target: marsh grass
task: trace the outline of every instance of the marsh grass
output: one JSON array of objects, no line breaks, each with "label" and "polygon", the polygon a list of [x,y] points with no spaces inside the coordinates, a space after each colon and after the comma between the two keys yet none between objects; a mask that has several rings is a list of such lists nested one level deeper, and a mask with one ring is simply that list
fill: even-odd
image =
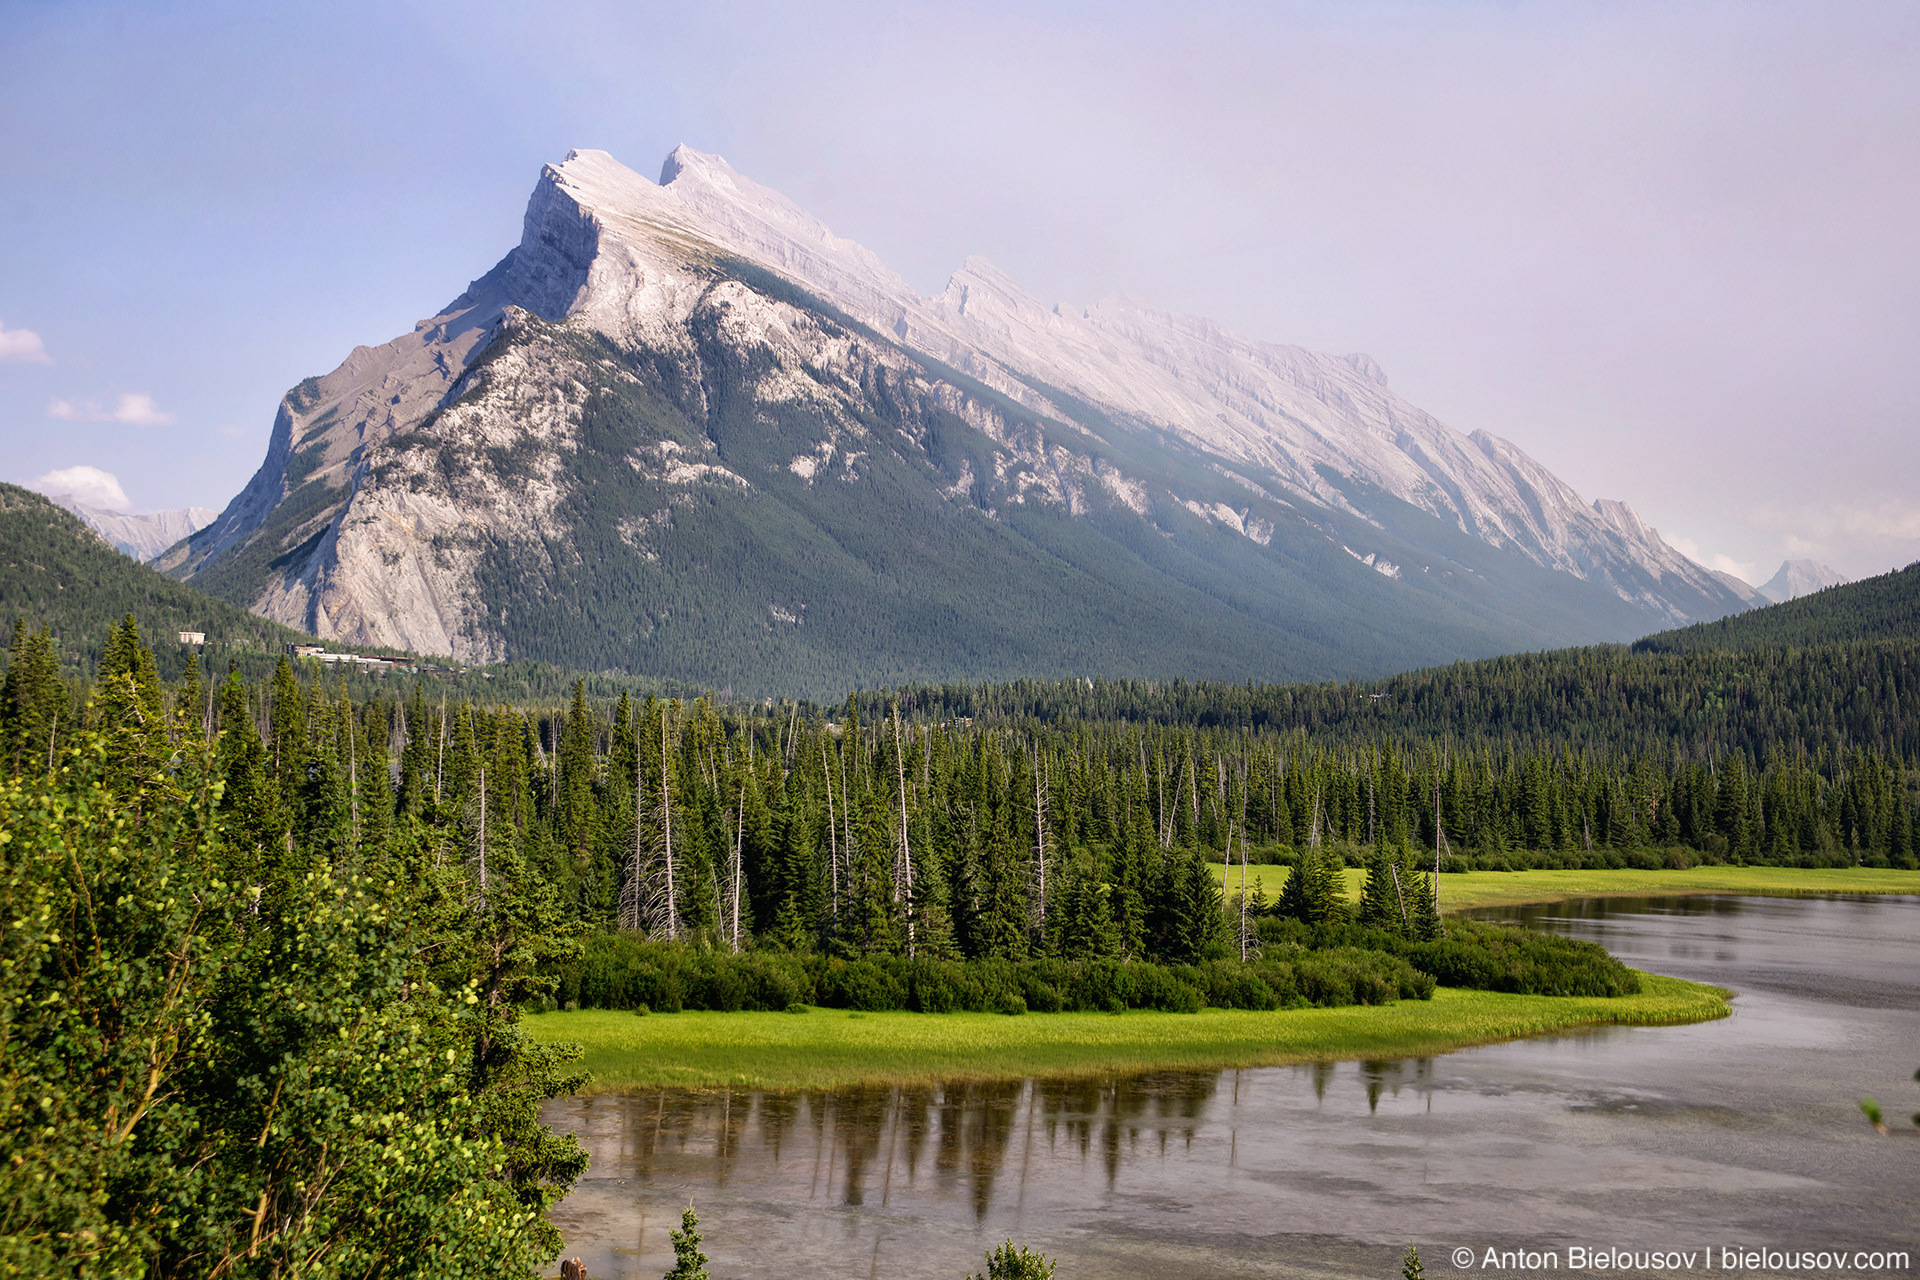
[{"label": "marsh grass", "polygon": [[[1442,874],[1440,881],[1442,910],[1447,913],[1481,907],[1529,904],[1591,897],[1688,895],[1713,893],[1770,896],[1843,893],[1920,894],[1920,871],[1879,868],[1808,869],[1781,867],[1700,866],[1685,870],[1560,870],[1478,871]],[[1257,876],[1269,901],[1277,897],[1291,870],[1282,865],[1256,865],[1248,867],[1249,886]],[[1358,902],[1364,885],[1365,871],[1348,867],[1345,873],[1348,900]],[[1226,894],[1236,894],[1240,884],[1240,868],[1217,865]]]},{"label": "marsh grass", "polygon": [[1475,1045],[1597,1025],[1670,1025],[1727,1016],[1726,993],[1713,987],[1646,973],[1641,995],[1614,998],[1546,997],[1440,988],[1431,1001],[1273,1012],[1210,1009],[1191,1014],[1136,1011],[1123,1014],[849,1013],[841,1011],[652,1014],[591,1010],[531,1015],[525,1025],[540,1040],[579,1042],[586,1050],[581,1066],[593,1074],[587,1092],[649,1087],[804,1089],[886,1083],[917,1084],[1043,1076],[1088,1076],[1156,1069],[1249,1067],[1315,1060],[1423,1056]]}]

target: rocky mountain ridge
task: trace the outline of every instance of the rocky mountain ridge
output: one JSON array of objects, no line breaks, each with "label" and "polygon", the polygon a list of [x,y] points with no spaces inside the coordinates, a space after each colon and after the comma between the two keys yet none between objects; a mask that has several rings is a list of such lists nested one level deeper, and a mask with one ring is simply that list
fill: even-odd
[{"label": "rocky mountain ridge", "polygon": [[138,561],[152,561],[176,543],[210,524],[219,515],[213,509],[198,507],[138,514],[116,511],[85,504],[70,494],[55,494],[50,500],[77,516],[115,548]]},{"label": "rocky mountain ridge", "polygon": [[1784,561],[1775,575],[1757,589],[1760,595],[1772,603],[1783,603],[1833,586],[1842,585],[1850,581],[1846,576],[1828,566],[1809,559],[1791,559]]},{"label": "rocky mountain ridge", "polygon": [[274,618],[322,636],[483,659],[517,655],[772,689],[788,678],[819,692],[857,668],[865,681],[1101,672],[1291,677],[1362,674],[1476,653],[1637,634],[1660,622],[1723,615],[1748,598],[1666,546],[1624,503],[1588,504],[1507,441],[1459,435],[1396,397],[1372,361],[1249,342],[1208,323],[1118,299],[1072,316],[1041,306],[980,260],[969,260],[941,295],[921,300],[871,254],[712,157],[677,149],[656,184],[593,151],[545,168],[526,212],[521,244],[438,315],[284,397],[266,460],[245,491],[162,567]]}]

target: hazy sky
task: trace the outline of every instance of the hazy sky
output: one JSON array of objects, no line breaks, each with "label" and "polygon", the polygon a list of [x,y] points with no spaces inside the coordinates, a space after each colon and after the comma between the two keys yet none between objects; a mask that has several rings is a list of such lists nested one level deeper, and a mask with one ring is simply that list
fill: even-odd
[{"label": "hazy sky", "polygon": [[0,3],[0,478],[21,482],[79,465],[110,473],[135,509],[225,504],[258,465],[283,390],[433,313],[511,247],[540,165],[575,147],[602,147],[647,174],[682,140],[794,198],[933,293],[967,253],[983,253],[1044,300],[1083,303],[1123,290],[1269,340],[1374,355],[1401,393],[1456,427],[1508,436],[1584,494],[1626,499],[1686,552],[1761,581],[1787,556],[1811,556],[1858,577],[1920,558],[1920,208],[1920,5],[1909,3],[1520,3],[748,5],[401,3],[315,5]]}]

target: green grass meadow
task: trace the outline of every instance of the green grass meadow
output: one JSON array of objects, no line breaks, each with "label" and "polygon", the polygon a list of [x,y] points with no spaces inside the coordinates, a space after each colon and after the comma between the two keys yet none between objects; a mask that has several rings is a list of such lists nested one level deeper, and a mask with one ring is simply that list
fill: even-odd
[{"label": "green grass meadow", "polygon": [[620,1011],[586,1010],[529,1015],[525,1025],[540,1040],[577,1042],[586,1047],[582,1067],[594,1075],[584,1092],[657,1087],[795,1090],[882,1083],[916,1084],[1041,1076],[1084,1076],[1160,1069],[1270,1066],[1302,1061],[1430,1055],[1481,1044],[1597,1025],[1668,1025],[1709,1020],[1729,1013],[1725,991],[1658,975],[1643,975],[1643,993],[1623,998],[1556,998],[1440,988],[1431,1001],[1270,1012],[1211,1009],[1192,1014],[1134,1011],[1123,1014],[857,1013],[813,1007],[802,1013],[689,1013],[638,1015]]},{"label": "green grass meadow", "polygon": [[[1682,870],[1537,870],[1446,873],[1440,877],[1441,906],[1444,913],[1482,907],[1539,903],[1591,897],[1708,894],[1742,894],[1764,896],[1847,893],[1920,895],[1920,871],[1867,868],[1814,869],[1762,866],[1705,866]],[[1291,870],[1282,865],[1250,865],[1246,871],[1249,888],[1257,877],[1269,901],[1278,894]],[[1364,883],[1364,870],[1350,868],[1345,871],[1348,899],[1358,902]],[[1241,882],[1241,868],[1217,865],[1227,894],[1237,893]]]}]

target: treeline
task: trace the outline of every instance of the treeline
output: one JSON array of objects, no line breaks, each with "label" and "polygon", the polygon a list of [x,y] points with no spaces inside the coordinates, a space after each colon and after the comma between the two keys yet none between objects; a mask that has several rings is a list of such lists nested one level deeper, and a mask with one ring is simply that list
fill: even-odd
[{"label": "treeline", "polygon": [[[852,699],[833,722],[788,708],[647,699],[595,704],[578,684],[567,708],[486,707],[387,688],[360,699],[325,675],[282,666],[270,682],[205,684],[194,670],[163,693],[221,753],[229,836],[283,869],[339,865],[361,847],[430,847],[486,876],[505,859],[526,865],[574,920],[668,939],[715,936],[732,950],[759,942],[835,955],[1019,960],[1055,956],[1189,963],[1247,951],[1261,911],[1323,922],[1337,913],[1339,866],[1371,866],[1370,913],[1393,912],[1406,932],[1425,932],[1430,869],[1476,865],[1615,866],[1665,860],[1914,866],[1912,773],[1901,758],[1871,751],[1613,752],[1395,741],[1325,746],[1311,733],[1082,722],[931,722],[894,708],[875,718]],[[21,633],[4,685],[5,751],[14,768],[56,746],[76,711],[31,630]],[[1299,864],[1276,900],[1223,904],[1220,861]]]},{"label": "treeline", "polygon": [[1712,756],[1738,751],[1756,765],[1771,751],[1835,754],[1859,749],[1911,758],[1920,756],[1920,637],[1909,636],[1801,649],[1666,651],[1611,645],[1482,659],[1362,682],[1284,685],[1174,680],[1085,679],[982,685],[916,686],[861,696],[866,714],[896,698],[907,714],[924,718],[1180,726],[1274,732],[1300,731],[1327,745],[1362,746],[1389,739],[1515,748],[1527,753],[1558,750]]}]

